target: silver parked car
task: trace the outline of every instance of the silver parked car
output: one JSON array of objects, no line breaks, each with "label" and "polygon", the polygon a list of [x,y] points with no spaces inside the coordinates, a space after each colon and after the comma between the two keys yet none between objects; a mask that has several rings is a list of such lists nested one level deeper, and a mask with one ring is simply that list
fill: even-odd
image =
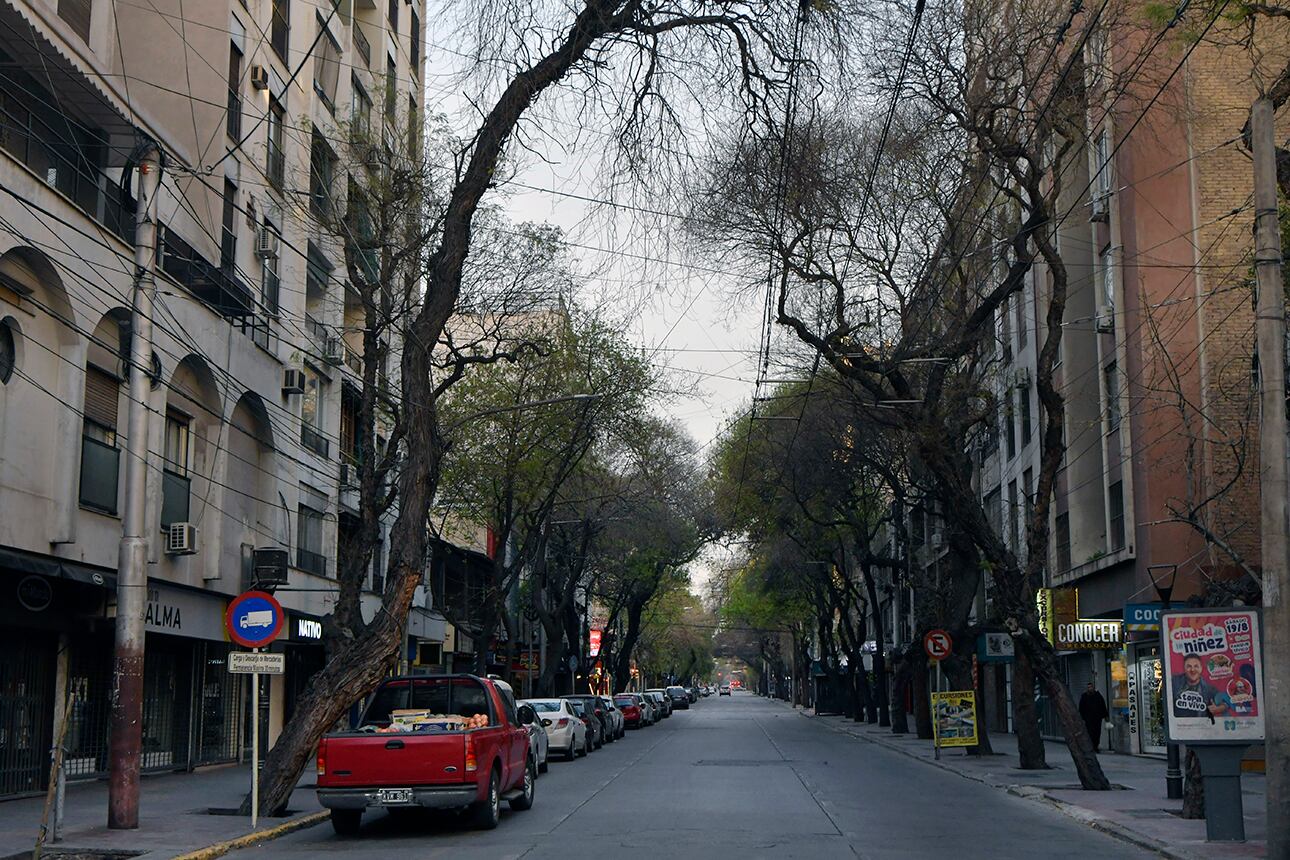
[{"label": "silver parked car", "polygon": [[561,754],[568,760],[572,760],[575,756],[586,755],[589,747],[586,728],[582,720],[574,711],[568,702],[561,699],[528,699],[520,702],[532,707],[540,721],[548,739],[549,752]]},{"label": "silver parked car", "polygon": [[612,696],[601,696],[600,699],[603,704],[610,727],[609,734],[611,738],[618,739],[625,737],[626,733],[625,717],[615,704]]},{"label": "silver parked car", "polygon": [[[533,707],[522,701],[517,703],[517,707],[522,723],[528,731],[530,748],[534,762],[539,773],[546,773],[548,769],[549,739],[547,731],[538,715]],[[526,709],[533,712],[529,720],[525,720]]]}]

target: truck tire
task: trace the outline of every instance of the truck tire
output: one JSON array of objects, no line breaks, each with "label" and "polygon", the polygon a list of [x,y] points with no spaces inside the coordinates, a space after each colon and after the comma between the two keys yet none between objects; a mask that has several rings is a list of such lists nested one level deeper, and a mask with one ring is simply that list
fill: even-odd
[{"label": "truck tire", "polygon": [[488,830],[495,829],[498,825],[500,818],[500,779],[496,766],[491,770],[487,794],[484,800],[473,804],[471,810],[471,823],[477,829]]},{"label": "truck tire", "polygon": [[525,811],[530,809],[533,804],[537,769],[531,759],[527,761],[522,783],[522,794],[518,797],[509,800],[510,808],[514,811]]},{"label": "truck tire", "polygon": [[359,834],[363,810],[351,809],[332,809],[330,815],[332,826],[337,836],[346,837],[352,837]]}]

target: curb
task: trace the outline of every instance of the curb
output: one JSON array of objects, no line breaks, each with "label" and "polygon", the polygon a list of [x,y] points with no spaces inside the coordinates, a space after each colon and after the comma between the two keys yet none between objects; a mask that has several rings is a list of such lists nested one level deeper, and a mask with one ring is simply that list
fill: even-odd
[{"label": "curb", "polygon": [[212,860],[228,853],[281,837],[290,833],[316,825],[327,819],[331,813],[323,810],[286,821],[268,828],[256,831],[228,840],[173,857],[172,860]]},{"label": "curb", "polygon": [[1180,852],[1164,843],[1131,830],[1117,823],[1101,817],[1082,807],[1054,797],[1044,788],[1003,784],[941,762],[924,758],[897,745],[886,743],[874,737],[849,731],[845,727],[826,724],[830,730],[875,745],[969,780],[1002,790],[1011,795],[1031,801],[1049,805],[1067,817],[1118,840],[1155,853],[1169,860],[1203,860],[1198,855]]}]

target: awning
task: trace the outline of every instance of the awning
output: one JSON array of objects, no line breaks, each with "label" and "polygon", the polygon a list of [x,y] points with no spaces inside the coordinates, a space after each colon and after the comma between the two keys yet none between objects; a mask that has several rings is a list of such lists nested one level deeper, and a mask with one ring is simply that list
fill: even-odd
[{"label": "awning", "polygon": [[64,559],[31,553],[16,549],[0,547],[0,569],[6,569],[23,574],[37,574],[52,578],[60,578],[107,588],[115,588],[116,576],[114,571]]}]

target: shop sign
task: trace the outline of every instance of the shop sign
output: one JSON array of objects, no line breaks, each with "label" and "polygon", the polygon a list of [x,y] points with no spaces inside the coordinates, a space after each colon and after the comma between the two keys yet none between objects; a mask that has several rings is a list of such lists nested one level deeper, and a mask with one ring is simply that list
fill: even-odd
[{"label": "shop sign", "polygon": [[145,609],[145,628],[153,632],[219,641],[225,640],[223,618],[225,608],[223,599],[215,596],[150,584],[147,589],[147,601]]},{"label": "shop sign", "polygon": [[285,674],[285,654],[279,653],[257,652],[230,652],[228,656],[228,672],[239,674]]},{"label": "shop sign", "polygon": [[297,618],[295,621],[295,638],[304,640],[317,641],[322,641],[323,630],[321,622],[313,619]]},{"label": "shop sign", "polygon": [[1117,620],[1078,619],[1073,621],[1063,621],[1055,624],[1055,638],[1053,642],[1055,649],[1064,650],[1117,649],[1123,641],[1121,621]]},{"label": "shop sign", "polygon": [[1123,614],[1125,630],[1132,632],[1158,632],[1163,604],[1155,601],[1155,603],[1126,603]]},{"label": "shop sign", "polygon": [[589,632],[589,647],[588,651],[589,655],[593,657],[598,656],[600,651],[602,638],[602,630],[593,628]]},{"label": "shop sign", "polygon": [[1169,611],[1162,614],[1162,653],[1164,662],[1165,712],[1169,737],[1176,741],[1247,744],[1264,740],[1265,727],[1259,611],[1254,609],[1204,609]]},{"label": "shop sign", "polygon": [[29,611],[34,612],[41,612],[49,608],[53,600],[53,589],[49,581],[44,577],[32,574],[25,577],[17,583],[17,597],[21,605]]},{"label": "shop sign", "polygon": [[[1136,742],[1139,729],[1138,680],[1138,664],[1136,660],[1130,667],[1127,674],[1128,718],[1128,728],[1132,742]],[[1136,750],[1135,746],[1131,752]]]},{"label": "shop sign", "polygon": [[975,690],[932,692],[934,742],[936,747],[950,747],[973,746],[978,744]]},{"label": "shop sign", "polygon": [[978,659],[983,662],[1011,662],[1015,656],[1015,644],[1011,635],[1006,632],[984,632],[978,640]]}]

